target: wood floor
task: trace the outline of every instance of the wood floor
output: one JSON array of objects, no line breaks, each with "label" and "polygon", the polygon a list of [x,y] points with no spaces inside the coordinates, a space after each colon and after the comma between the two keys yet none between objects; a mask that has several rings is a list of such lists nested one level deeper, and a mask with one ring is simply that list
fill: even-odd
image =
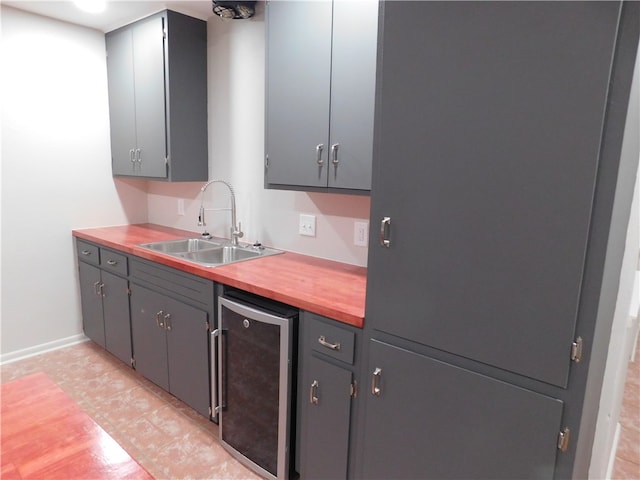
[{"label": "wood floor", "polygon": [[[0,477],[4,480],[24,478],[79,480],[95,479],[108,480],[123,478],[150,478],[143,475],[137,476],[125,468],[120,472],[111,469],[133,457],[155,479],[214,479],[259,480],[258,476],[233,459],[220,445],[217,439],[217,426],[153,384],[91,342],[87,342],[0,366],[2,397],[2,456]],[[640,480],[640,358],[629,367],[621,418],[622,430],[612,480]],[[51,416],[56,413],[76,411],[74,406],[80,409],[105,430],[98,430],[90,423],[76,434],[68,435],[66,429],[52,427]],[[78,447],[104,460],[110,454],[113,462],[102,473],[77,470],[77,465],[66,465],[59,458],[65,455],[74,462]],[[29,376],[43,373],[57,385],[57,389],[34,387],[19,394],[5,393],[5,385]],[[23,417],[42,416],[40,425],[43,429],[36,434],[18,433]],[[24,401],[32,404],[36,412],[19,414],[14,406]],[[56,402],[60,394],[71,397],[73,406],[63,406],[68,402]],[[33,453],[36,447],[46,450],[48,459]],[[85,446],[86,434],[92,433],[95,444]],[[26,449],[22,455],[12,451],[19,443]],[[640,356],[640,338],[637,350]],[[119,445],[126,450],[124,456]],[[56,435],[46,440],[46,435]]]},{"label": "wood floor", "polygon": [[[0,365],[0,381],[4,384],[37,373],[44,373],[94,421],[154,478],[161,479],[200,480],[260,480],[260,478],[234,459],[219,443],[217,425],[141,376],[128,365],[120,361],[92,342],[79,344],[9,363]],[[90,476],[69,471],[65,476],[43,471],[43,475],[38,476],[38,480],[113,480],[126,477],[109,473]],[[11,478],[8,470],[2,473],[2,480]],[[102,440],[102,435],[94,437],[98,445]],[[51,446],[61,442],[52,440],[46,444]],[[62,430],[59,434],[64,442],[65,434]],[[1,398],[3,404],[7,399]],[[6,447],[3,440],[2,449]]]},{"label": "wood floor", "polygon": [[2,385],[1,424],[0,441],[2,445],[1,474],[2,479],[66,479],[73,478],[96,479],[108,478],[145,480],[153,478],[44,373],[37,373]]}]

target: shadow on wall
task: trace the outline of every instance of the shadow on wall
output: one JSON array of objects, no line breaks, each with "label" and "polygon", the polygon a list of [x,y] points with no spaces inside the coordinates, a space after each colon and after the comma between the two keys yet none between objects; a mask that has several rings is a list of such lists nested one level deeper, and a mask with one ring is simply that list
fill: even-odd
[{"label": "shadow on wall", "polygon": [[114,177],[114,184],[120,203],[120,207],[126,217],[129,224],[144,223],[148,223],[148,208],[147,203],[148,181],[140,179]]},{"label": "shadow on wall", "polygon": [[[318,212],[324,215],[330,216],[354,218],[368,219],[370,212],[370,199],[369,195],[349,195],[330,193],[332,194],[324,193],[308,192],[306,195],[311,203],[317,208]],[[308,208],[309,204],[303,196],[296,196],[294,207],[296,211],[304,211]]]}]

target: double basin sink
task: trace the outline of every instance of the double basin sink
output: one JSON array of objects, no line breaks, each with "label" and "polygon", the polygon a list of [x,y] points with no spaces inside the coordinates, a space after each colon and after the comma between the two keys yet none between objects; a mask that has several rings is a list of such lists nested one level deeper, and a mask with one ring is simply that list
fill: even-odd
[{"label": "double basin sink", "polygon": [[200,238],[189,238],[183,239],[163,241],[141,244],[138,246],[171,256],[203,266],[214,267],[263,257],[282,253],[282,251],[264,247],[257,245],[233,245],[219,241]]}]

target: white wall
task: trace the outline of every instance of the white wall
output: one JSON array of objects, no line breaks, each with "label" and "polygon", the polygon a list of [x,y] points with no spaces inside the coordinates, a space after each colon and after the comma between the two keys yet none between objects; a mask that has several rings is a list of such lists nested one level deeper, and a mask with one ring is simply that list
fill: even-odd
[{"label": "white wall", "polygon": [[82,331],[75,261],[71,230],[83,227],[143,222],[147,219],[146,182],[114,181],[111,176],[104,34],[100,32],[48,19],[3,6],[1,10],[2,119],[1,232],[2,274],[0,348],[3,361],[37,346],[79,335]]},{"label": "white wall", "polygon": [[[636,174],[636,180],[621,269],[617,301],[612,324],[606,367],[603,382],[589,473],[589,477],[595,479],[609,478],[613,467],[618,437],[618,422],[625,385],[628,364],[637,333],[638,298],[639,292],[638,258],[640,249],[640,169]],[[623,144],[622,156],[638,158],[640,130],[640,56],[637,56]]]},{"label": "white wall", "polygon": [[[367,259],[367,248],[353,246],[354,220],[369,220],[370,201],[368,196],[362,196],[268,190],[264,190],[264,67],[265,57],[264,28],[264,5],[259,2],[256,16],[249,20],[229,22],[214,18],[208,21],[209,121],[209,135],[210,179],[219,178],[229,180],[236,190],[238,215],[245,233],[244,240],[251,241],[259,240],[266,245],[315,256],[365,266]],[[167,185],[159,182],[149,182],[149,222],[191,230],[200,231],[196,226],[200,199],[200,184]],[[228,237],[229,215],[225,211],[206,214],[210,233]],[[300,213],[317,215],[317,237],[303,237],[298,234],[298,218]],[[207,207],[228,205],[226,189],[215,184],[207,190],[205,198]],[[185,216],[178,216],[177,204],[179,198],[185,201]]]}]

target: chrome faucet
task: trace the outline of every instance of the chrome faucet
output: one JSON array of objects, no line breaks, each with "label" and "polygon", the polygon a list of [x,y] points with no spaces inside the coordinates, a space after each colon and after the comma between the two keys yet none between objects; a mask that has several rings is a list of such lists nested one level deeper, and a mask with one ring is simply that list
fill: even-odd
[{"label": "chrome faucet", "polygon": [[[205,209],[210,211],[221,210],[231,210],[231,245],[238,246],[238,238],[242,238],[244,234],[241,230],[241,224],[236,221],[236,209],[235,194],[231,184],[224,180],[211,180],[202,186],[201,191],[201,203],[198,220],[198,226],[206,227],[205,217],[204,198],[204,192],[212,183],[219,183],[223,184],[228,188],[230,193],[231,207],[229,208]],[[206,231],[205,227],[205,231],[201,235],[210,239],[211,235]]]}]

